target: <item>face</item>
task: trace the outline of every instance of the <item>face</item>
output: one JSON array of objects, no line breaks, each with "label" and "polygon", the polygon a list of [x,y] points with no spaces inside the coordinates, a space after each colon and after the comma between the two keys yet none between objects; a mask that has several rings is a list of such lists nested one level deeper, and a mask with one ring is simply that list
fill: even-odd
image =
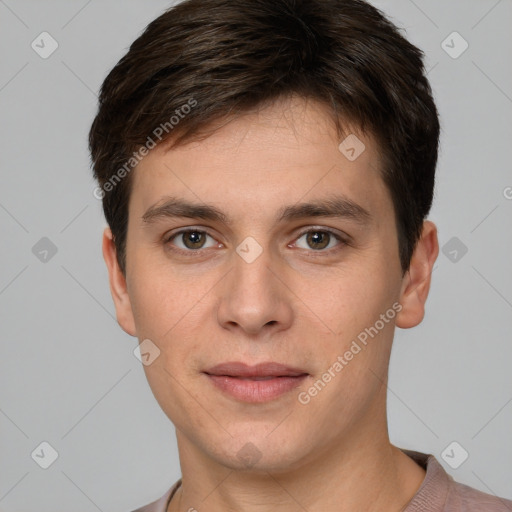
[{"label": "face", "polygon": [[123,329],[161,351],[151,364],[144,367],[149,384],[162,409],[176,426],[178,440],[212,461],[231,468],[250,467],[276,471],[297,467],[336,448],[379,439],[385,434],[385,381],[395,323],[406,328],[421,321],[429,280],[415,262],[433,263],[435,249],[421,242],[409,273],[402,277],[393,204],[380,175],[379,150],[372,138],[353,132],[364,145],[364,151],[354,159],[361,147],[339,149],[340,141],[326,111],[316,102],[290,99],[231,121],[206,139],[169,149],[157,145],[134,171],[128,223],[126,277],[120,273],[107,229],[104,246],[118,318]]}]

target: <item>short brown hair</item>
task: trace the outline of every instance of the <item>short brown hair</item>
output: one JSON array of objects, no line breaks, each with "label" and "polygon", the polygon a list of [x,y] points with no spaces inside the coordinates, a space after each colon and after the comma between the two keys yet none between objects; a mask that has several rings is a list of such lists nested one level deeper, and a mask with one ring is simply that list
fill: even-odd
[{"label": "short brown hair", "polygon": [[[120,268],[125,272],[128,205],[132,180],[126,165],[137,149],[146,145],[157,127],[167,127],[157,143],[171,140],[174,145],[194,138],[211,122],[227,116],[234,116],[274,100],[294,94],[319,101],[328,106],[339,133],[344,133],[340,121],[349,122],[375,137],[381,151],[383,179],[390,192],[394,205],[402,270],[406,271],[432,202],[440,130],[438,114],[424,68],[422,51],[407,41],[381,11],[361,0],[185,0],[152,21],[108,75],[101,88],[98,112],[89,134],[89,144],[95,176],[102,190],[103,209],[114,238]],[[194,104],[184,116],[183,107]],[[180,119],[176,124],[170,120],[173,116]]]}]

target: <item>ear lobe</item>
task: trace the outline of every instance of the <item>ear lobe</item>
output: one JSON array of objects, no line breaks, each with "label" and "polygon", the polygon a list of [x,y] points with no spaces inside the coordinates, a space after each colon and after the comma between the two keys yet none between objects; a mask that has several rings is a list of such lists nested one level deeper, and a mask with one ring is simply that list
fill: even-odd
[{"label": "ear lobe", "polygon": [[432,270],[439,252],[439,246],[436,225],[430,221],[424,221],[423,226],[422,234],[413,253],[410,266],[403,279],[399,302],[402,306],[402,310],[398,314],[396,318],[396,326],[402,328],[408,328],[416,326],[423,320],[425,311],[425,303],[427,299],[430,287]]},{"label": "ear lobe", "polygon": [[117,259],[117,253],[113,239],[112,233],[109,227],[104,229],[103,237],[102,250],[104,259],[108,270],[110,289],[116,310],[117,321],[123,330],[131,336],[136,336],[136,332],[134,319],[130,299],[127,290],[126,279],[119,266]]}]

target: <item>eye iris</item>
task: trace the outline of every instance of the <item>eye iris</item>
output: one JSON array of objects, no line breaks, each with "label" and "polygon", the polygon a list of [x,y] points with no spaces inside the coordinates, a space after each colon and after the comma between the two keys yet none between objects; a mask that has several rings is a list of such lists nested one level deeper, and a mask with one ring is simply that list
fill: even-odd
[{"label": "eye iris", "polygon": [[329,234],[322,232],[316,231],[308,233],[307,237],[307,241],[310,246],[320,244],[320,247],[311,247],[314,249],[322,249],[328,246],[329,240]]},{"label": "eye iris", "polygon": [[204,234],[200,232],[195,231],[191,231],[183,234],[183,240],[186,247],[192,249],[196,249],[201,247],[204,243]]}]

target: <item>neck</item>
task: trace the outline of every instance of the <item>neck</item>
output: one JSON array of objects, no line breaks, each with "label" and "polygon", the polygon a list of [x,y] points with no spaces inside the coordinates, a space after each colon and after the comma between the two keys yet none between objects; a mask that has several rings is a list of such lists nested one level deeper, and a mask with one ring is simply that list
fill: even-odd
[{"label": "neck", "polygon": [[294,512],[298,510],[335,510],[342,512],[358,510],[386,512],[397,512],[403,510],[419,488],[425,477],[425,471],[399,449],[390,444],[386,427],[380,436],[364,431],[357,425],[358,435],[350,435],[318,451],[306,461],[296,464],[288,471],[274,471],[270,468],[247,469],[241,470],[226,467],[208,457],[180,431],[176,429],[182,474],[182,484],[171,501],[168,512],[187,511],[206,509],[210,512],[233,512],[243,510],[247,512]]}]

